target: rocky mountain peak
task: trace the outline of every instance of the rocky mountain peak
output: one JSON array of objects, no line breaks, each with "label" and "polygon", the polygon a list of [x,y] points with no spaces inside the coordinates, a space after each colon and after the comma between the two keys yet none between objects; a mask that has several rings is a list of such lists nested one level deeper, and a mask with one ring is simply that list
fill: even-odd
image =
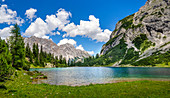
[{"label": "rocky mountain peak", "polygon": [[[107,54],[115,48],[119,46],[120,44],[124,42],[125,43],[124,47],[121,47],[121,49],[125,49],[122,51],[124,52],[120,54],[126,56],[126,54],[128,51],[128,49],[135,49],[133,50],[139,53],[139,55],[138,60],[150,56],[157,51],[161,51],[164,52],[169,51],[170,47],[170,0],[148,0],[145,5],[140,8],[139,11],[133,14],[128,16],[121,20],[117,23],[115,29],[110,36],[110,40],[105,44],[103,46],[101,51],[101,55],[105,55]],[[119,58],[119,60],[122,60],[122,58]]]},{"label": "rocky mountain peak", "polygon": [[50,39],[46,39],[40,38],[33,36],[29,37],[31,38],[24,38],[25,45],[28,43],[32,50],[32,48],[34,43],[39,45],[39,50],[42,44],[43,49],[45,52],[54,54],[54,56],[58,56],[59,57],[61,55],[67,59],[65,60],[74,59],[75,57],[84,58],[91,56],[88,54],[88,52],[77,49],[72,45],[68,43],[64,44],[59,46],[51,40]]}]

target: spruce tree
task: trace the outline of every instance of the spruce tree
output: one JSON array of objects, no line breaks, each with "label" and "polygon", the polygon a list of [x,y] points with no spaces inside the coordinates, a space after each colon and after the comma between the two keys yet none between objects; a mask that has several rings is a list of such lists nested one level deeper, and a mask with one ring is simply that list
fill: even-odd
[{"label": "spruce tree", "polygon": [[33,54],[30,48],[29,49],[28,51],[29,55],[29,59],[30,63],[33,63]]},{"label": "spruce tree", "polygon": [[10,74],[10,70],[9,70],[11,67],[11,59],[12,61],[10,50],[9,52],[9,48],[6,42],[4,41],[6,40],[1,40],[1,37],[0,39],[0,81],[4,81],[6,77]]},{"label": "spruce tree", "polygon": [[34,42],[33,47],[33,52],[34,64],[35,66],[39,66],[40,64],[39,57],[39,53],[38,42],[36,45]]},{"label": "spruce tree", "polygon": [[26,56],[29,60],[30,63],[33,63],[33,54],[29,45],[29,44],[28,42],[25,50],[26,50]]},{"label": "spruce tree", "polygon": [[33,57],[35,60],[36,56],[36,44],[34,42],[33,46],[33,50],[32,48],[33,53]]},{"label": "spruce tree", "polygon": [[62,64],[63,60],[62,55],[60,55],[59,59],[59,63]]},{"label": "spruce tree", "polygon": [[44,62],[44,54],[42,45],[41,44],[40,55],[40,62],[41,66],[45,67]]},{"label": "spruce tree", "polygon": [[58,58],[58,56],[56,56],[55,59],[55,64],[54,64],[57,68],[58,65],[58,61],[59,63]]},{"label": "spruce tree", "polygon": [[99,58],[99,54],[97,52],[96,57],[96,59]]},{"label": "spruce tree", "polygon": [[29,47],[30,49],[29,44],[28,42],[25,50],[26,50],[26,57],[29,57]]},{"label": "spruce tree", "polygon": [[64,56],[62,63],[62,64],[66,64],[64,65],[68,64],[66,62],[66,58]]},{"label": "spruce tree", "polygon": [[16,23],[10,33],[12,34],[12,37],[11,35],[9,40],[10,46],[10,50],[12,54],[12,66],[17,69],[22,68],[25,66],[25,45],[24,47],[25,43],[24,45],[24,40],[21,36],[20,29],[18,25]]}]

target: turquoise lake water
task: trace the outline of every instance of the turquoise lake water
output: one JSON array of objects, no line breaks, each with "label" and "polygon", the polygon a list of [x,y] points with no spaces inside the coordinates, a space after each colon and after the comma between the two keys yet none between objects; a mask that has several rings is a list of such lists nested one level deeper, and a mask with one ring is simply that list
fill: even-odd
[{"label": "turquoise lake water", "polygon": [[170,80],[170,68],[166,68],[148,67],[70,67],[66,68],[44,68],[30,69],[30,71],[32,71],[36,70],[41,72],[46,75],[47,75],[48,79],[44,80],[39,80],[35,82],[38,83],[46,83],[54,85],[82,85],[95,84],[100,83],[98,84],[107,83],[112,83],[120,80],[133,79],[153,79],[166,80]]}]

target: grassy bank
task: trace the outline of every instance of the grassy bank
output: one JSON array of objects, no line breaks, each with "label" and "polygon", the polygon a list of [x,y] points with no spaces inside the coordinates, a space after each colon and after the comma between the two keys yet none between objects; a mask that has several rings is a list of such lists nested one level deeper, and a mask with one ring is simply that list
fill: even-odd
[{"label": "grassy bank", "polygon": [[30,97],[32,98],[37,97],[41,98],[42,97],[59,97],[57,98],[64,97],[73,97],[71,98],[78,97],[104,97],[102,98],[111,97],[149,97],[153,98],[154,97],[163,98],[165,97],[170,98],[170,81],[148,81],[144,80],[142,81],[124,82],[108,84],[100,84],[85,86],[76,87],[64,86],[60,86],[44,84],[32,84],[29,76],[25,74],[27,72],[23,71],[17,71],[18,77],[16,76],[12,76],[11,80],[7,81],[5,84],[7,90],[1,88],[0,91],[0,97],[4,98],[9,97],[7,98],[13,97],[17,98],[20,97],[24,98],[25,97]]}]

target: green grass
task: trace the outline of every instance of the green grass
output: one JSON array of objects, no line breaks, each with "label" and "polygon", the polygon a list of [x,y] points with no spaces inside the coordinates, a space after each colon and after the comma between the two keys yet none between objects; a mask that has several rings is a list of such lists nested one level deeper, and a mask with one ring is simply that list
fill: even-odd
[{"label": "green grass", "polygon": [[60,98],[65,97],[63,98],[69,97],[73,98],[77,97],[81,98],[82,97],[89,97],[91,98],[96,97],[111,98],[115,97],[116,98],[123,97],[136,98],[140,97],[147,98],[145,97],[154,98],[170,98],[170,81],[150,81],[146,80],[129,82],[124,82],[108,84],[100,84],[85,86],[74,87],[68,86],[60,86],[44,84],[31,84],[30,76],[22,74],[25,72],[21,71],[18,71],[18,77],[15,76],[15,79],[13,76],[12,80],[7,81],[5,84],[5,85],[7,88],[7,90],[0,89],[0,97],[3,98],[23,98],[27,97],[32,98],[45,98],[45,97],[49,98],[53,98],[55,97]]},{"label": "green grass", "polygon": [[[102,67],[100,66],[105,67],[110,67],[115,63],[111,63],[107,65],[95,65],[95,67]],[[94,66],[93,65],[93,67],[94,67]]]}]

